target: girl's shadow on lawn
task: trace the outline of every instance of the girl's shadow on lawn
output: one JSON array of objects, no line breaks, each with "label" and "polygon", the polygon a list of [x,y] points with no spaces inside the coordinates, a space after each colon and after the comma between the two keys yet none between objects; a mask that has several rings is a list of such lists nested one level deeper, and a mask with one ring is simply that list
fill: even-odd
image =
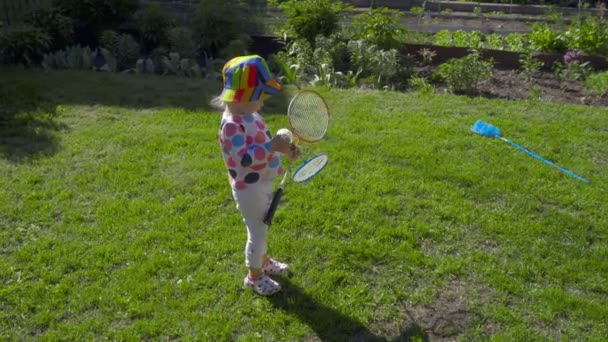
[{"label": "girl's shadow on lawn", "polygon": [[288,278],[283,278],[281,282],[283,289],[278,295],[269,297],[270,302],[276,307],[290,314],[297,316],[302,321],[315,331],[317,337],[322,341],[352,341],[369,342],[408,341],[414,340],[421,341],[428,341],[428,337],[424,332],[422,328],[415,323],[411,323],[401,335],[393,338],[387,338],[376,335],[361,323],[354,319],[345,315],[334,309],[317,302],[298,287],[291,283]]}]

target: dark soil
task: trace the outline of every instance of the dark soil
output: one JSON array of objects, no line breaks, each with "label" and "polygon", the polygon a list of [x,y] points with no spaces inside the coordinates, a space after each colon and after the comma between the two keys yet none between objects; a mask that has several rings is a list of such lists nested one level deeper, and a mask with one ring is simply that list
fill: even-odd
[{"label": "dark soil", "polygon": [[[494,74],[493,78],[482,82],[479,86],[480,91],[477,95],[490,98],[521,100],[531,99],[556,103],[561,103],[585,105],[601,107],[608,107],[608,96],[599,97],[589,92],[585,87],[583,81],[574,80],[562,81],[558,80],[552,72],[537,72],[531,77],[527,77],[518,71],[512,70],[494,70]],[[447,88],[438,85],[437,90],[442,91]]]}]

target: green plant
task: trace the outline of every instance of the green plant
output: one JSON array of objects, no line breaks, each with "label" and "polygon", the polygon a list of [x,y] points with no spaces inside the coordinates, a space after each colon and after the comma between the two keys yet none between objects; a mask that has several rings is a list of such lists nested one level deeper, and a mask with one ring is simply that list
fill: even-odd
[{"label": "green plant", "polygon": [[73,19],[76,30],[77,42],[79,43],[88,44],[96,42],[102,31],[109,29],[114,29],[131,17],[138,7],[139,0],[52,0],[52,3],[59,8],[69,17]]},{"label": "green plant", "polygon": [[54,51],[59,50],[64,48],[73,41],[74,27],[73,20],[65,15],[59,8],[47,5],[43,5],[34,8],[32,11],[26,13],[24,17],[24,22],[40,29],[49,35],[50,41],[49,51]]},{"label": "green plant", "polygon": [[533,85],[530,89],[528,93],[527,100],[533,102],[542,101],[544,97],[545,93],[543,89],[539,86],[537,85]]},{"label": "green plant", "polygon": [[593,70],[588,62],[573,61],[568,63],[554,62],[552,69],[554,74],[557,79],[561,81],[583,81],[591,74]]},{"label": "green plant", "polygon": [[355,16],[350,27],[352,31],[352,38],[356,40],[362,40],[368,43],[373,44],[382,49],[390,49],[399,47],[407,30],[399,24],[399,18],[403,15],[400,11],[383,8],[378,8]]},{"label": "green plant", "polygon": [[340,29],[339,20],[343,17],[342,10],[348,8],[346,4],[340,1],[330,0],[289,0],[285,1],[271,0],[268,3],[281,9],[287,21],[282,29],[282,33],[292,36],[297,39],[305,39],[314,50],[315,38],[320,35],[326,37],[338,32]]},{"label": "green plant", "polygon": [[300,83],[300,65],[295,62],[294,58],[289,57],[286,52],[280,50],[279,52],[270,56],[269,61],[269,65],[272,70],[278,69],[276,73],[281,82],[285,84],[296,84]]},{"label": "green plant", "polygon": [[435,89],[432,84],[430,84],[426,78],[419,76],[413,76],[409,81],[409,83],[410,87],[422,95],[428,95],[434,93]]},{"label": "green plant", "polygon": [[291,57],[293,60],[291,64],[297,64],[301,77],[304,79],[315,74],[317,62],[314,58],[314,50],[310,44],[306,40],[302,39],[297,39],[290,42],[287,46],[287,55]]},{"label": "green plant", "polygon": [[537,51],[552,52],[562,52],[567,49],[567,45],[566,41],[563,36],[559,33],[553,30],[548,24],[544,23],[535,23],[532,27],[532,31],[529,35],[529,40],[531,48]]},{"label": "green plant", "polygon": [[352,40],[348,42],[348,48],[351,58],[353,70],[361,70],[360,77],[367,78],[371,76],[373,78],[376,85],[384,85],[384,81],[395,75],[399,70],[399,64],[398,53],[396,49],[388,50],[380,50],[377,46],[361,41]]},{"label": "green plant", "polygon": [[44,55],[42,66],[47,69],[59,69],[82,70],[92,70],[92,52],[89,47],[72,46],[63,50],[57,51],[54,53]]},{"label": "green plant", "polygon": [[357,71],[349,70],[347,72],[343,73],[343,85],[346,87],[358,87],[359,85],[359,79],[362,72],[362,69],[358,69]]},{"label": "green plant", "polygon": [[453,46],[462,47],[467,47],[471,48],[476,49],[480,48],[481,46],[483,35],[480,31],[469,31],[457,30],[452,33],[451,41]]},{"label": "green plant", "polygon": [[249,54],[249,48],[252,42],[252,38],[247,35],[241,35],[239,38],[231,40],[220,52],[220,57],[227,59],[229,59],[235,56],[241,55],[245,55]]},{"label": "green plant", "polygon": [[506,50],[516,52],[523,52],[528,50],[528,46],[529,40],[528,34],[516,33],[511,33],[506,36],[505,39],[507,47]]},{"label": "green plant", "polygon": [[338,35],[333,35],[328,37],[321,36],[317,36],[315,40],[315,48],[313,52],[313,58],[317,65],[324,63],[329,64],[338,71],[346,71],[351,67],[349,63],[350,59],[346,41]]},{"label": "green plant", "polygon": [[437,54],[436,52],[428,48],[424,48],[418,51],[418,53],[422,59],[421,63],[424,67],[425,66],[431,65],[434,58]]},{"label": "green plant", "polygon": [[437,32],[434,36],[435,44],[441,46],[452,46],[453,44],[451,31],[445,29]]},{"label": "green plant", "polygon": [[169,53],[169,56],[163,56],[161,59],[161,64],[163,71],[163,75],[175,75],[183,77],[191,77],[200,78],[202,75],[202,70],[194,60],[186,58],[181,58],[178,53]]},{"label": "green plant", "polygon": [[594,54],[602,56],[608,55],[608,24],[605,18],[602,18],[594,16],[586,16],[574,20],[570,25],[564,35],[568,49],[583,51],[589,54]]},{"label": "green plant", "polygon": [[538,72],[544,64],[543,62],[535,58],[534,57],[531,52],[521,53],[519,60],[522,70],[522,72],[529,81],[534,74]]},{"label": "green plant", "polygon": [[257,12],[249,9],[244,1],[207,0],[199,3],[192,17],[192,22],[193,38],[199,52],[205,52],[212,55],[218,55],[221,49],[227,46],[228,43],[240,37],[251,29],[250,25],[255,25]]},{"label": "green plant", "polygon": [[453,92],[472,93],[478,91],[478,85],[480,81],[491,77],[493,69],[493,60],[482,60],[478,51],[474,49],[470,54],[465,57],[456,59],[451,59],[447,62],[440,65],[437,72],[446,82],[449,88]]},{"label": "green plant", "polygon": [[585,87],[590,91],[599,97],[603,97],[604,95],[608,94],[608,71],[604,71],[606,72],[596,73],[588,76],[585,81]]},{"label": "green plant", "polygon": [[103,71],[113,72],[117,72],[118,70],[118,62],[116,58],[108,49],[104,48],[99,49],[105,61],[105,65],[100,69]]},{"label": "green plant", "polygon": [[112,30],[107,30],[103,31],[100,37],[100,46],[105,48],[114,53],[116,53],[118,49],[118,44],[120,36],[121,35],[117,32]]},{"label": "green plant", "polygon": [[416,16],[421,17],[424,15],[425,11],[423,7],[417,6],[413,6],[415,7],[410,8],[410,13],[414,14]]},{"label": "green plant", "polygon": [[116,58],[118,67],[120,69],[127,69],[131,67],[139,57],[140,53],[140,46],[130,34],[119,34],[116,32],[107,30],[103,32],[101,39],[101,46],[109,51]]},{"label": "green plant", "polygon": [[318,66],[317,70],[317,74],[314,75],[310,85],[315,86],[324,86],[330,88],[336,87],[341,79],[341,73],[337,73],[334,68],[330,64],[323,63]]},{"label": "green plant", "polygon": [[182,56],[186,58],[192,58],[196,57],[196,46],[193,39],[193,34],[192,30],[186,27],[182,26],[178,26],[173,28],[168,31],[168,43],[170,50],[178,53]]},{"label": "green plant", "polygon": [[494,34],[487,35],[483,38],[483,42],[482,44],[483,48],[487,49],[498,50],[503,50],[507,47],[506,46],[505,40],[503,36],[499,34],[493,33]]},{"label": "green plant", "polygon": [[50,37],[41,29],[25,24],[15,26],[11,26],[4,28],[0,28],[0,64],[23,64],[28,65],[37,64],[42,58],[43,54],[47,52],[50,46]]},{"label": "green plant", "polygon": [[135,21],[138,29],[142,36],[144,45],[148,51],[151,50],[160,45],[166,45],[168,42],[168,34],[170,29],[175,26],[175,20],[169,9],[162,5],[158,4],[150,4],[139,10],[135,14]]}]

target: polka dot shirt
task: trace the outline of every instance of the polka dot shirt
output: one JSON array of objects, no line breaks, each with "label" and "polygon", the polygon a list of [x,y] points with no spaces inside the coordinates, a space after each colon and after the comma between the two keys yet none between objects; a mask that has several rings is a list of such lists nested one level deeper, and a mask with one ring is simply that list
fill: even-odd
[{"label": "polka dot shirt", "polygon": [[224,113],[219,133],[219,140],[225,163],[228,170],[229,181],[232,187],[241,190],[259,182],[273,181],[278,176],[283,174],[283,170],[281,160],[278,154],[270,151],[270,142],[272,137],[262,117],[257,113],[242,115],[233,115]]}]

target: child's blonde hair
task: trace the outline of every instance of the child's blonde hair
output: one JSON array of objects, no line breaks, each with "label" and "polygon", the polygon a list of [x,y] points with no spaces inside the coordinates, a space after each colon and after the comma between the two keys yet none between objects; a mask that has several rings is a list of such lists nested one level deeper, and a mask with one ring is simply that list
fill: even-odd
[{"label": "child's blonde hair", "polygon": [[209,105],[213,108],[220,110],[225,110],[226,107],[226,103],[222,100],[220,96],[215,96],[209,103]]}]

